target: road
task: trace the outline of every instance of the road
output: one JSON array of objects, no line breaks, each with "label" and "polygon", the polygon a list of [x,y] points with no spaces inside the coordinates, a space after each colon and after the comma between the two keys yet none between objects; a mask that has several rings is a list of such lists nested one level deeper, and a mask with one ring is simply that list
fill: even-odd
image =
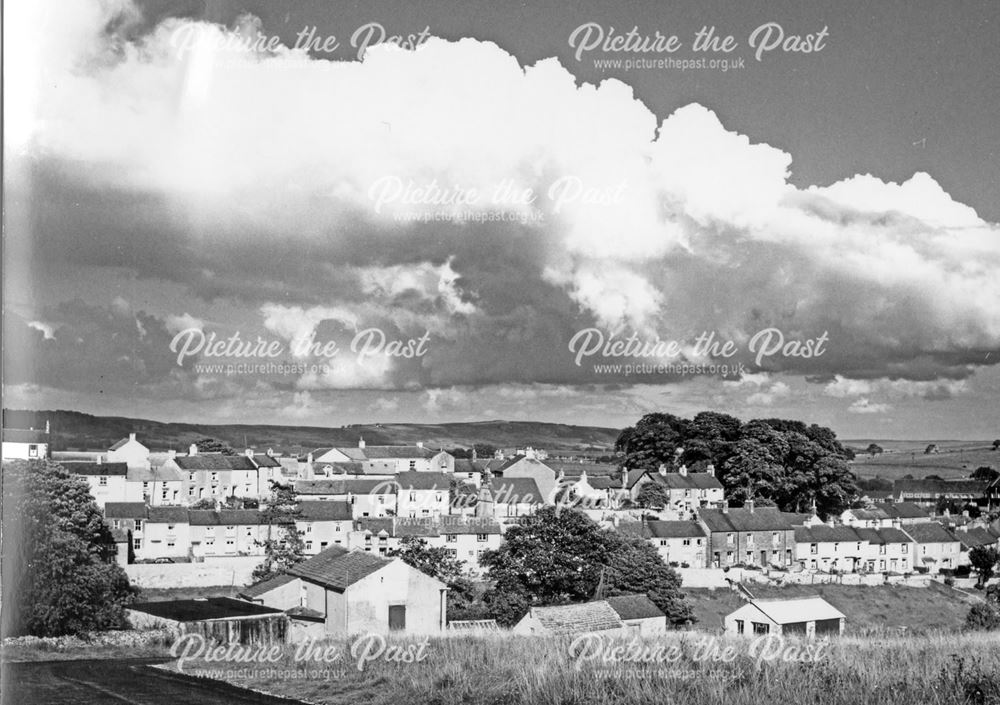
[{"label": "road", "polygon": [[0,682],[0,701],[5,705],[296,705],[297,701],[265,696],[217,682],[194,678],[151,668],[149,664],[162,663],[168,659],[119,659],[7,663],[3,664]]}]

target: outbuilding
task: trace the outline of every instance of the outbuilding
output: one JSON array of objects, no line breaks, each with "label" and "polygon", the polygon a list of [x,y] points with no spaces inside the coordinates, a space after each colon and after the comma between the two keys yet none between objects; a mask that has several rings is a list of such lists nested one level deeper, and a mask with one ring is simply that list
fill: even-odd
[{"label": "outbuilding", "polygon": [[821,597],[812,596],[792,599],[753,599],[725,617],[724,621],[726,634],[756,636],[770,634],[807,637],[837,635],[842,635],[846,616]]}]

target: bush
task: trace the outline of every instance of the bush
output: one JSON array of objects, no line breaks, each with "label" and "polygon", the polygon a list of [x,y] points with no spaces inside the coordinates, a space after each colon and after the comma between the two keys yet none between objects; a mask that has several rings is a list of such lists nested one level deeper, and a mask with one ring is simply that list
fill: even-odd
[{"label": "bush", "polygon": [[953,587],[955,584],[955,580],[953,577],[949,576],[944,579],[944,583],[946,586]]},{"label": "bush", "polygon": [[1000,630],[1000,610],[987,603],[978,603],[972,606],[967,616],[963,629],[967,631],[987,631]]}]

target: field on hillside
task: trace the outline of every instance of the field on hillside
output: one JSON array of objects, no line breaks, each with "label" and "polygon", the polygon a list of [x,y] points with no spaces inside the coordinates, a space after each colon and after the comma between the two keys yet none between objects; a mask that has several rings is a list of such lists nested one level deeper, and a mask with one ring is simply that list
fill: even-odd
[{"label": "field on hillside", "polygon": [[[847,616],[845,633],[857,635],[869,633],[873,630],[942,631],[955,631],[961,628],[970,606],[962,594],[942,585],[933,584],[927,588],[899,586],[884,586],[870,587],[835,585],[792,585],[781,587],[770,587],[750,584],[747,588],[758,598],[792,598],[818,594]],[[706,631],[720,630],[723,617],[745,603],[729,589],[685,589],[699,620],[696,627]]]},{"label": "field on hillside", "polygon": [[877,477],[890,480],[900,479],[907,474],[919,479],[931,475],[937,475],[945,479],[966,478],[978,467],[987,466],[1000,470],[1000,451],[994,451],[991,444],[951,442],[941,441],[938,453],[925,454],[926,442],[916,445],[912,442],[898,442],[898,447],[892,449],[883,443],[878,443],[887,451],[874,457],[859,452],[851,468],[863,478]]},{"label": "field on hillside", "polygon": [[[331,642],[340,658],[326,665],[297,661],[288,647],[279,661],[264,666],[197,661],[185,663],[183,670],[275,694],[330,705],[364,702],[379,705],[410,703],[441,705],[557,705],[666,703],[748,705],[786,704],[853,705],[912,703],[926,705],[1000,704],[1000,634],[914,637],[835,638],[819,649],[816,642],[785,641],[780,654],[803,661],[782,661],[778,648],[762,651],[765,644],[749,637],[720,640],[699,632],[673,632],[659,638],[645,638],[640,643],[602,637],[574,646],[571,639],[492,636],[429,639],[423,647],[414,639],[388,641],[379,652],[363,642],[352,658],[352,642]],[[386,662],[387,654],[422,654],[426,657],[418,662]],[[359,670],[357,654],[378,655]],[[726,654],[729,660],[705,658],[714,645],[716,654]],[[634,660],[626,660],[630,646]]]}]

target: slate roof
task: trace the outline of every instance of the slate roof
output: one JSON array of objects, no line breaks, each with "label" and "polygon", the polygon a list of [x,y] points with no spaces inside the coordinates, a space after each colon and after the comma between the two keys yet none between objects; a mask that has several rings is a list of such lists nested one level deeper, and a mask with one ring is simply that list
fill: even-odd
[{"label": "slate roof", "polygon": [[333,546],[321,552],[315,556],[292,567],[288,573],[321,585],[327,588],[340,592],[371,574],[389,565],[393,561],[362,551],[349,551],[339,546]]},{"label": "slate roof", "polygon": [[212,471],[227,471],[231,470],[248,471],[256,470],[254,463],[244,455],[229,456],[218,453],[199,453],[192,456],[178,456],[173,459],[182,470],[189,471],[207,470]]},{"label": "slate roof", "polygon": [[588,479],[596,477],[606,477],[618,474],[618,467],[615,465],[592,463],[587,463],[568,461],[547,460],[543,463],[557,472],[562,471],[566,477],[579,477],[584,471],[588,475]]},{"label": "slate roof", "polygon": [[909,525],[903,530],[918,543],[922,544],[929,543],[944,543],[957,542],[959,539],[937,522],[922,523]]},{"label": "slate roof", "polygon": [[282,573],[273,577],[244,588],[239,592],[239,596],[252,599],[258,598],[270,591],[299,579],[297,577],[286,573]]},{"label": "slate roof", "polygon": [[707,535],[704,529],[697,521],[664,521],[654,520],[646,523],[649,531],[653,538],[702,538]]},{"label": "slate roof", "polygon": [[164,523],[168,524],[189,523],[189,511],[186,507],[156,506],[154,507],[149,507],[147,511],[148,521],[154,523]]},{"label": "slate roof", "polygon": [[677,490],[696,490],[723,489],[722,483],[716,477],[707,473],[696,473],[690,472],[686,475],[670,472],[662,474],[658,472],[649,474],[650,478],[670,489]]},{"label": "slate roof", "polygon": [[652,618],[665,619],[665,615],[646,594],[632,594],[605,598],[605,602],[615,611],[622,620],[647,619]]},{"label": "slate roof", "polygon": [[4,428],[0,433],[3,442],[35,444],[49,443],[49,435],[42,430],[18,429],[10,429]]},{"label": "slate roof", "polygon": [[299,513],[296,519],[307,521],[344,521],[353,519],[351,504],[345,501],[302,501],[298,503]]},{"label": "slate roof", "polygon": [[253,460],[259,467],[274,468],[281,467],[281,463],[275,458],[266,454],[253,454]]},{"label": "slate roof", "polygon": [[908,519],[917,518],[925,518],[929,517],[929,513],[916,504],[909,502],[901,502],[899,503],[889,503],[879,508],[890,518]]},{"label": "slate roof", "polygon": [[227,597],[208,597],[210,598],[136,603],[127,606],[128,609],[139,611],[164,619],[182,622],[264,616],[282,614],[283,611],[254,603]]},{"label": "slate roof", "polygon": [[624,624],[616,611],[604,600],[585,603],[559,606],[531,607],[530,613],[546,630],[556,635],[569,635],[618,629],[624,628]]},{"label": "slate roof", "polygon": [[981,528],[969,528],[971,529],[953,532],[955,536],[966,550],[979,546],[990,546],[998,544],[998,538],[985,529]]},{"label": "slate roof", "polygon": [[441,451],[435,451],[428,448],[415,446],[396,446],[392,445],[378,446],[366,445],[366,448],[348,447],[335,449],[353,460],[405,459],[418,458],[427,459],[436,455]]},{"label": "slate roof", "polygon": [[776,507],[755,507],[752,511],[746,508],[730,509],[724,513],[721,509],[707,508],[699,508],[698,513],[711,532],[783,531],[792,530],[792,526]]},{"label": "slate roof", "polygon": [[864,540],[855,528],[843,525],[831,526],[822,524],[810,527],[794,526],[796,543],[852,543]]},{"label": "slate roof", "polygon": [[326,479],[322,480],[297,480],[294,484],[294,491],[301,495],[323,495],[372,494],[375,489],[381,490],[381,494],[392,494],[394,485],[390,481],[374,479]]},{"label": "slate roof", "polygon": [[141,468],[129,468],[127,472],[127,480],[139,482],[179,482],[185,479],[184,475],[177,469],[170,467],[161,467]]},{"label": "slate roof", "polygon": [[486,470],[484,464],[479,461],[473,461],[469,459],[455,459],[453,468],[455,473],[469,473],[469,472],[481,474]]},{"label": "slate roof", "polygon": [[145,519],[147,515],[147,505],[143,502],[106,502],[104,509],[105,517],[111,519]]},{"label": "slate roof", "polygon": [[131,439],[129,437],[125,437],[110,446],[109,450],[115,451],[120,449],[130,442]]},{"label": "slate roof", "polygon": [[121,462],[101,463],[77,462],[62,462],[58,463],[73,475],[94,476],[126,476],[128,469],[127,463]]},{"label": "slate roof", "polygon": [[365,475],[365,467],[363,463],[359,462],[335,461],[316,461],[314,460],[312,464],[314,471],[318,469],[325,472],[329,471],[335,475]]},{"label": "slate roof", "polygon": [[189,521],[192,526],[239,525],[257,525],[266,523],[260,511],[251,509],[231,509],[229,510],[189,510]]},{"label": "slate roof", "polygon": [[912,539],[905,533],[899,529],[891,528],[880,528],[876,529],[868,528],[854,528],[855,532],[862,540],[867,541],[871,544],[878,545],[893,543],[911,543]]},{"label": "slate roof", "polygon": [[782,517],[786,519],[792,526],[802,526],[813,517],[812,513],[781,512]]},{"label": "slate roof", "polygon": [[930,495],[956,494],[980,496],[984,493],[989,483],[975,480],[943,480],[923,479],[901,480],[894,481],[894,494],[899,495],[903,493]]},{"label": "slate roof", "polygon": [[419,490],[437,490],[446,492],[449,488],[452,477],[450,474],[435,472],[429,472],[410,471],[398,473],[395,478],[398,485],[398,491]]},{"label": "slate roof", "polygon": [[492,482],[493,494],[495,502],[509,504],[544,504],[544,499],[533,478],[494,478]]}]

